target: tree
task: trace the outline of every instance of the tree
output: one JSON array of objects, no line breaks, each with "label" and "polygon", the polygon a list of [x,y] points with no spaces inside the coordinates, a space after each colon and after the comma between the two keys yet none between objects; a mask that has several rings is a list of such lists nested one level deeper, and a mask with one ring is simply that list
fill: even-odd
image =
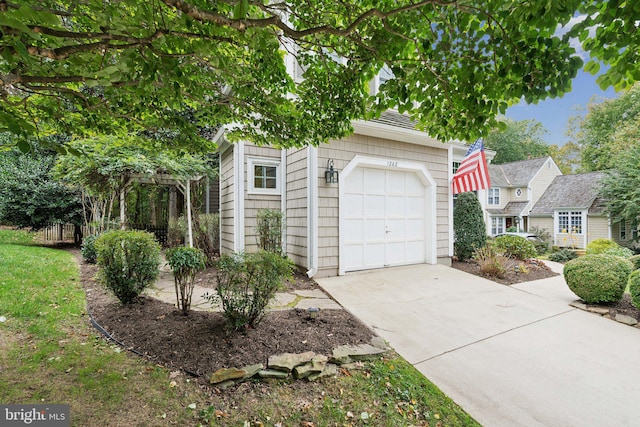
[{"label": "tree", "polygon": [[[211,147],[198,131],[207,126],[230,125],[227,135],[230,140],[242,139],[283,147],[321,143],[351,132],[351,119],[371,116],[391,107],[410,114],[428,134],[441,139],[472,139],[497,124],[495,117],[520,98],[530,102],[565,94],[582,63],[569,36],[556,35],[558,26],[569,24],[577,11],[623,14],[626,22],[638,16],[631,3],[606,2],[595,6],[589,1],[552,2],[537,0],[519,3],[502,0],[480,1],[391,0],[334,2],[229,0],[210,2],[202,0],[130,0],[78,2],[74,0],[19,0],[0,2],[0,51],[0,128],[22,136],[43,135],[59,129],[76,137],[89,137],[97,133],[120,135],[148,130],[179,129],[179,141],[193,149]],[[374,97],[369,94],[368,83],[385,65],[392,76]],[[626,32],[613,41],[628,48],[626,57],[637,51],[637,36]],[[598,53],[601,49],[578,30],[605,21],[596,16],[580,24],[575,33]],[[632,73],[640,68],[640,61],[610,62],[611,69]],[[287,73],[296,67],[283,52],[287,51],[305,73],[303,81],[296,81]],[[597,30],[607,36],[616,32],[608,27]]]},{"label": "tree", "polygon": [[581,162],[581,148],[574,141],[570,141],[561,146],[554,144],[549,146],[549,154],[554,160],[564,175],[565,174],[572,174],[578,172]]},{"label": "tree", "polygon": [[485,139],[485,146],[496,151],[496,155],[492,161],[493,164],[500,164],[540,157],[545,156],[549,154],[549,146],[543,141],[543,134],[547,132],[541,123],[535,120],[529,120],[515,121],[508,119],[503,120],[505,125],[504,129],[492,131]]},{"label": "tree", "polygon": [[465,260],[471,258],[475,250],[485,246],[487,237],[482,208],[475,193],[471,192],[465,192],[458,195],[453,212],[454,244],[454,254],[461,260]]},{"label": "tree", "polygon": [[627,153],[630,147],[639,144],[640,126],[640,84],[633,87],[616,98],[602,101],[595,99],[590,101],[587,113],[580,124],[580,128],[577,134],[577,142],[582,148],[582,170],[587,171],[605,170],[616,167],[617,159],[620,154]]},{"label": "tree", "polygon": [[43,229],[55,223],[70,223],[78,225],[81,223],[81,204],[78,192],[51,177],[51,169],[55,161],[55,154],[39,151],[25,154],[14,150],[0,152],[0,222],[7,223],[22,228],[29,228],[33,230]]},{"label": "tree", "polygon": [[615,161],[616,165],[616,169],[609,170],[601,183],[600,195],[605,202],[605,210],[613,223],[625,220],[636,224],[640,216],[640,193],[638,190],[640,187],[640,144],[635,144],[628,148],[626,152],[618,156]]}]

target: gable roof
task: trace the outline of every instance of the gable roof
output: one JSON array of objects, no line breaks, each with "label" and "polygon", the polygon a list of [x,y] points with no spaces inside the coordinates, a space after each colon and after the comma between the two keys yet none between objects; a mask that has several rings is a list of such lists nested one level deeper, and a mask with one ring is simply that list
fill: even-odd
[{"label": "gable roof", "polygon": [[496,165],[490,163],[488,166],[492,187],[518,187],[527,186],[549,158],[548,156],[539,158],[531,159]]},{"label": "gable roof", "polygon": [[416,129],[417,123],[409,118],[409,116],[405,114],[401,114],[396,111],[392,110],[386,110],[379,117],[370,119],[371,122],[374,122],[388,125],[412,130]]},{"label": "gable roof", "polygon": [[592,172],[581,174],[556,176],[551,184],[543,194],[531,211],[530,216],[541,215],[552,215],[554,210],[566,208],[575,209],[588,209],[588,214],[598,214],[602,213],[604,205],[598,196],[599,184],[606,174],[603,172]]}]

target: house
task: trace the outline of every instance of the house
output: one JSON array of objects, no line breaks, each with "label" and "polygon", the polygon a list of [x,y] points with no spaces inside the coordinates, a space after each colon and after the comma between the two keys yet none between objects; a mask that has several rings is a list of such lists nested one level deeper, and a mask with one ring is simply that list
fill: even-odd
[{"label": "house", "polygon": [[559,168],[551,157],[537,158],[496,165],[489,163],[488,168],[492,187],[477,194],[485,212],[485,222],[487,226],[487,234],[493,236],[504,233],[509,227],[517,227],[518,231],[523,230],[528,230],[530,226],[529,213],[556,176],[563,175]]},{"label": "house", "polygon": [[[604,205],[598,194],[600,182],[605,175],[602,171],[581,174],[557,176],[537,202],[530,213],[530,226],[536,226],[550,231],[553,238],[553,244],[560,247],[585,248],[588,243],[599,238],[614,238],[613,229],[607,216],[604,212]],[[619,237],[624,237],[624,241],[629,240],[633,237],[624,230],[625,225],[616,224],[618,239],[614,239],[620,241]],[[632,233],[631,226],[628,233]]]},{"label": "house", "polygon": [[[293,262],[307,270],[309,276],[321,277],[339,275],[352,271],[419,263],[450,264],[453,251],[452,211],[453,199],[450,188],[453,164],[462,160],[468,147],[461,143],[443,143],[418,130],[407,116],[388,110],[377,119],[353,122],[353,135],[318,146],[283,150],[240,142],[232,144],[224,142],[220,145],[220,196],[221,252],[257,250],[256,219],[257,211],[264,208],[278,209],[285,213],[286,222],[285,251]],[[337,180],[326,179],[332,172]]]}]

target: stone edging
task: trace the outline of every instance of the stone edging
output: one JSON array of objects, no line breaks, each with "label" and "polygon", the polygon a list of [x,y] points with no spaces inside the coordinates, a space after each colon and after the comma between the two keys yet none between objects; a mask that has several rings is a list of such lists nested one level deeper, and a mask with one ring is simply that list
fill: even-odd
[{"label": "stone edging", "polygon": [[640,323],[633,317],[621,314],[616,314],[615,316],[611,316],[608,308],[599,306],[593,306],[586,304],[580,300],[576,300],[569,305],[575,308],[602,316],[633,327],[640,328]]},{"label": "stone edging", "polygon": [[381,337],[373,337],[371,344],[345,345],[334,349],[330,357],[312,352],[308,352],[295,354],[291,353],[285,353],[269,357],[267,366],[260,364],[252,365],[239,368],[226,368],[220,369],[210,375],[209,383],[219,388],[223,389],[252,378],[267,379],[271,378],[282,379],[292,378],[313,381],[326,377],[334,377],[338,375],[339,368],[356,369],[361,366],[362,361],[374,359],[388,352],[389,348]]}]

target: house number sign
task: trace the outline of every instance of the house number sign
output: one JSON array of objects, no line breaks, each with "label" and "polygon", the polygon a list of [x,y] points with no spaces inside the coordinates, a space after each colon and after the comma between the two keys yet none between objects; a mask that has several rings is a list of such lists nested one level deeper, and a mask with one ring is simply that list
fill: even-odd
[{"label": "house number sign", "polygon": [[398,166],[398,161],[387,161],[387,165],[388,167],[392,167],[397,168]]}]

